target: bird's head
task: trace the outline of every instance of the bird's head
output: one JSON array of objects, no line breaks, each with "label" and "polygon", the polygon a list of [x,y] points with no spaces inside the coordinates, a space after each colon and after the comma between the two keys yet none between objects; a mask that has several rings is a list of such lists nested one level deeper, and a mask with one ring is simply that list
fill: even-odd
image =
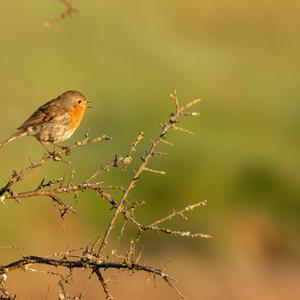
[{"label": "bird's head", "polygon": [[70,110],[80,110],[84,111],[86,107],[90,107],[91,102],[89,102],[86,98],[81,92],[73,90],[69,90],[60,95],[60,99],[65,107]]}]

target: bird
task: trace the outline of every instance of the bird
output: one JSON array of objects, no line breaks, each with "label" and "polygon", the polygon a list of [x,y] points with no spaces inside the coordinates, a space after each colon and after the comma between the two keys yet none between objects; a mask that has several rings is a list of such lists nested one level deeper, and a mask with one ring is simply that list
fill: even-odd
[{"label": "bird", "polygon": [[50,154],[50,153],[45,145],[50,144],[64,148],[56,144],[69,139],[78,127],[85,113],[86,108],[91,104],[81,92],[74,90],[68,90],[60,95],[41,106],[21,125],[17,129],[13,134],[0,144],[0,148],[4,147],[5,145],[19,137],[30,136],[35,137]]}]

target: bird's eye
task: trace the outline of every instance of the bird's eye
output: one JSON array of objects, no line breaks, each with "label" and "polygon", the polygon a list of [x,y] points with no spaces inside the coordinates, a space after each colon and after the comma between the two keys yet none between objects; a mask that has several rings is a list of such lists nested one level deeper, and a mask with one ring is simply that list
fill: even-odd
[{"label": "bird's eye", "polygon": [[83,101],[80,100],[78,100],[77,103],[79,104]]}]

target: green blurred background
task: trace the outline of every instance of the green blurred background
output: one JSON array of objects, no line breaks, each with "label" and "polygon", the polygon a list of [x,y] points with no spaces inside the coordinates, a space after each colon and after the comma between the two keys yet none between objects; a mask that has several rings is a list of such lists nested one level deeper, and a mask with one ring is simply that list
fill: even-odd
[{"label": "green blurred background", "polygon": [[[10,1],[1,3],[0,18],[0,32],[1,119],[0,136],[4,139],[40,105],[68,89],[81,90],[94,104],[94,108],[88,111],[79,129],[68,143],[78,141],[89,128],[91,135],[104,134],[118,137],[109,143],[94,145],[75,151],[70,159],[72,166],[52,162],[20,185],[18,189],[31,189],[45,173],[51,178],[70,174],[76,168],[75,182],[79,182],[99,165],[116,153],[125,153],[139,131],[144,129],[146,140],[156,136],[159,131],[159,125],[173,108],[167,94],[176,87],[180,101],[203,98],[198,110],[202,113],[200,119],[186,120],[181,124],[196,133],[193,137],[178,133],[171,136],[174,147],[162,146],[170,155],[155,161],[152,166],[166,170],[167,176],[146,174],[131,198],[147,202],[140,217],[147,222],[162,216],[174,208],[179,208],[202,199],[208,199],[208,206],[192,213],[189,222],[178,219],[173,228],[205,232],[215,237],[211,240],[186,240],[146,234],[144,241],[147,262],[161,264],[171,259],[174,276],[180,280],[179,286],[191,299],[299,299],[300,290],[297,284],[300,277],[299,232],[300,194],[300,117],[300,71],[299,1],[239,0],[191,1],[166,0],[154,1],[76,1],[77,15],[46,28],[42,25],[65,8],[57,1]],[[76,247],[84,246],[98,234],[102,234],[110,215],[109,208],[91,193],[85,193],[74,204],[78,214],[67,217],[63,229],[58,213],[48,199],[25,199],[20,206],[13,202],[0,206],[0,245],[19,245],[23,250],[0,250],[2,264],[23,254],[44,255],[65,249],[69,245]],[[2,184],[13,169],[19,169],[26,166],[29,158],[35,160],[42,156],[43,150],[34,139],[25,138],[14,141],[1,151],[1,170],[0,177]],[[174,294],[164,287],[146,287],[142,278],[138,289],[125,275],[126,284],[112,285],[120,299],[152,299],[158,295],[163,299],[175,299]],[[47,294],[47,280],[41,285],[37,274],[25,279],[20,275],[20,282],[9,286],[14,290],[20,289],[25,299],[40,299]],[[116,172],[106,178],[112,182],[126,182],[124,175]],[[96,287],[90,289],[88,298],[97,299]],[[144,142],[137,153],[142,153],[149,143]]]}]

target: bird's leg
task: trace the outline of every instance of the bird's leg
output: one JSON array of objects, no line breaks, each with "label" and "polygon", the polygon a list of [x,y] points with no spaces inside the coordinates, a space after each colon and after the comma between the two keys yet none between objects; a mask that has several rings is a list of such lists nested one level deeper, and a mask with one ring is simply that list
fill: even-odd
[{"label": "bird's leg", "polygon": [[50,152],[44,143],[40,141],[40,143],[45,150],[46,150],[49,155],[53,155],[53,152]]},{"label": "bird's leg", "polygon": [[62,160],[61,156],[57,153],[55,153],[55,148],[53,152],[50,152],[44,143],[40,141],[40,143],[47,152],[53,159],[53,160],[57,161]]}]

